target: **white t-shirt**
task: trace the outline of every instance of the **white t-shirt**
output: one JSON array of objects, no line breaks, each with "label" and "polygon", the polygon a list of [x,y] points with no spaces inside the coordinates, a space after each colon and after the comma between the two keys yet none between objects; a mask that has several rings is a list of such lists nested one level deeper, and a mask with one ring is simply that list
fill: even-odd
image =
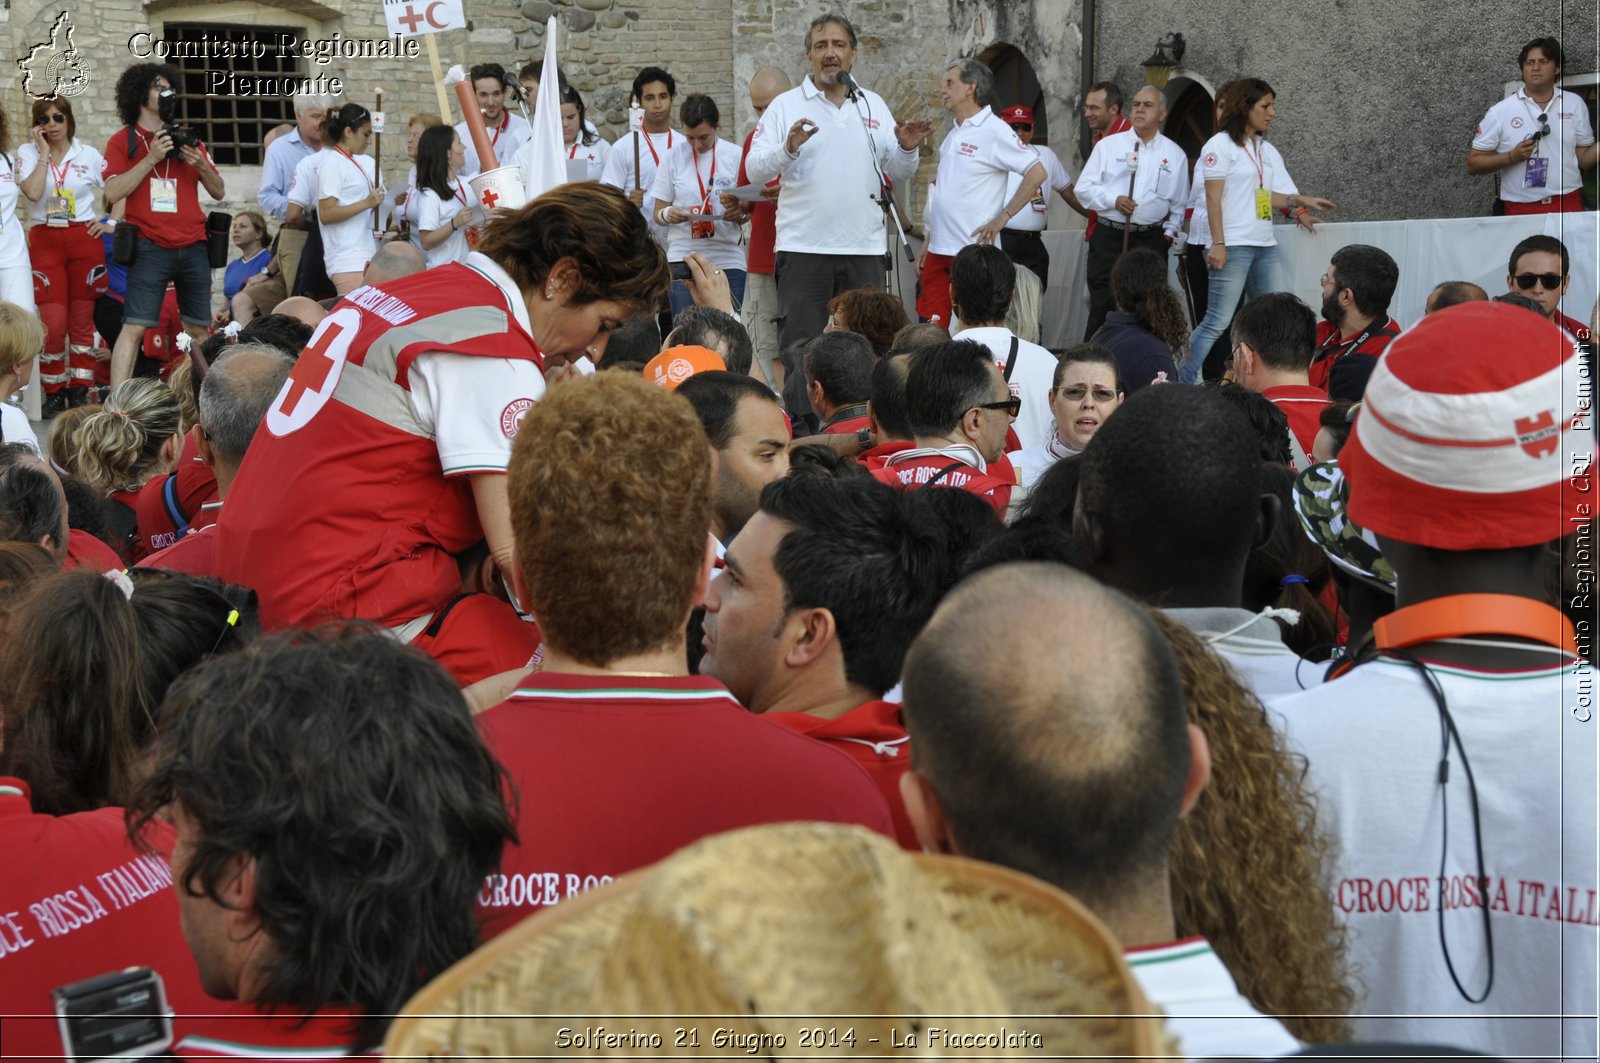
[{"label": "white t-shirt", "polygon": [[4,396],[0,396],[0,435],[5,443],[20,443],[29,447],[37,454],[42,453],[36,436],[24,411],[6,401]]},{"label": "white t-shirt", "polygon": [[621,138],[608,149],[602,168],[601,182],[621,189],[627,194],[635,189],[634,144],[637,137],[639,148],[638,186],[645,194],[640,209],[658,243],[665,247],[668,239],[666,228],[655,223],[648,210],[650,195],[658,169],[674,148],[686,141],[670,129],[662,133],[629,133]]},{"label": "white t-shirt", "polygon": [[[1138,225],[1160,224],[1169,236],[1178,232],[1189,193],[1189,166],[1187,156],[1176,143],[1157,132],[1149,143],[1142,142],[1134,130],[1130,129],[1104,138],[1097,143],[1078,178],[1077,194],[1081,204],[1107,220]],[[1130,175],[1136,208],[1131,219],[1115,208],[1116,199],[1129,193]],[[1130,166],[1137,145],[1137,168]]]},{"label": "white t-shirt", "polygon": [[[1576,156],[1576,148],[1592,145],[1596,139],[1583,100],[1571,93],[1557,88],[1548,107],[1542,109],[1528,97],[1524,88],[1490,107],[1471,142],[1474,149],[1507,153],[1542,127],[1538,120],[1540,113],[1547,115],[1550,134],[1536,142],[1534,154],[1527,162],[1515,164],[1499,172],[1501,199],[1510,202],[1538,202],[1582,187],[1582,178]],[[1528,163],[1537,158],[1545,159],[1546,178],[1544,187],[1529,187],[1526,182]]]},{"label": "white t-shirt", "polygon": [[[47,209],[60,190],[64,191],[71,203],[70,221],[87,223],[95,221],[98,216],[95,193],[104,187],[105,160],[95,148],[73,139],[61,165],[49,162],[43,192],[29,212],[30,225],[46,225]],[[41,163],[37,147],[31,141],[19,147],[16,154],[16,167],[20,180],[26,180]]]},{"label": "white t-shirt", "polygon": [[[1009,380],[1011,394],[1022,399],[1021,409],[1013,426],[1023,450],[1044,446],[1050,436],[1053,421],[1049,395],[1058,361],[1048,350],[1034,343],[1018,339],[1018,363]],[[1014,334],[1006,327],[976,327],[964,329],[955,335],[954,339],[975,341],[988,347],[1003,370],[1006,364]]]},{"label": "white t-shirt", "polygon": [[1006,456],[1017,471],[1019,484],[1030,492],[1046,472],[1062,459],[1079,457],[1083,451],[1069,448],[1053,435],[1042,445],[1011,452]]},{"label": "white t-shirt", "polygon": [[[331,224],[318,220],[323,240],[325,270],[329,275],[362,271],[376,252],[376,242],[372,235],[373,215],[371,211],[362,211],[343,221]],[[374,187],[374,161],[369,155],[350,156],[341,151],[335,150],[327,154],[318,174],[317,202],[332,197],[341,205],[354,204],[372,194]]]},{"label": "white t-shirt", "polygon": [[1167,1014],[1166,1029],[1177,1039],[1179,1050],[1190,1059],[1234,1057],[1276,1057],[1297,1052],[1301,1045],[1277,1019],[1261,1014],[1238,990],[1233,977],[1204,938],[1194,938],[1174,943],[1128,950],[1125,954],[1130,970],[1148,999]]},{"label": "white t-shirt", "polygon": [[15,216],[20,190],[14,169],[4,158],[0,158],[0,297],[34,311],[31,263],[23,225]]},{"label": "white t-shirt", "polygon": [[417,220],[413,232],[418,248],[423,252],[426,266],[430,268],[444,263],[465,261],[469,251],[466,236],[466,223],[432,248],[423,248],[421,238],[424,233],[451,226],[455,217],[464,210],[476,209],[470,199],[470,190],[458,176],[454,194],[443,202],[434,190],[425,188],[417,190]]},{"label": "white t-shirt", "polygon": [[1263,615],[1232,607],[1167,608],[1167,615],[1190,630],[1235,668],[1257,697],[1264,701],[1318,687],[1322,682],[1327,665],[1303,660],[1283,642],[1281,630],[1275,621]]},{"label": "white t-shirt", "polygon": [[[829,255],[883,255],[887,246],[878,170],[902,188],[912,179],[920,159],[917,150],[903,151],[894,133],[896,120],[884,98],[868,89],[858,89],[858,99],[835,106],[807,75],[802,84],[779,95],[769,105],[755,131],[745,165],[749,183],[764,185],[782,174],[782,194],[777,202],[775,251]],[[819,128],[791,159],[785,143],[793,124],[806,117]]]},{"label": "white t-shirt", "polygon": [[[517,151],[532,137],[531,128],[528,121],[504,108],[500,121],[489,128],[488,133],[499,165],[507,165],[513,161]],[[463,143],[465,150],[464,162],[459,174],[463,179],[478,174],[482,167],[467,124],[464,120],[453,127]]]},{"label": "white t-shirt", "polygon": [[581,140],[565,148],[569,160],[581,159],[587,163],[587,179],[597,181],[602,179],[610,144],[602,138],[597,138],[593,144],[584,144]]},{"label": "white t-shirt", "polygon": [[938,195],[930,199],[927,211],[928,250],[934,254],[952,256],[975,240],[970,233],[1001,213],[1009,174],[1024,175],[1041,160],[1035,148],[1021,143],[1014,130],[985,107],[964,122],[957,122],[940,144],[940,160],[936,178]]},{"label": "white t-shirt", "polygon": [[296,164],[286,196],[287,203],[297,204],[308,214],[314,217],[316,212],[320,170],[323,160],[332,154],[331,149],[322,149],[302,159]]},{"label": "white t-shirt", "polygon": [[[1032,145],[1047,170],[1047,178],[1037,191],[1035,195],[1006,225],[1007,229],[1023,231],[1042,231],[1047,227],[1050,194],[1062,192],[1073,184],[1073,179],[1055,153],[1046,145]],[[1008,203],[1021,187],[1023,175],[1013,172],[1008,175],[1002,203]]]},{"label": "white t-shirt", "polygon": [[[664,159],[647,194],[646,207],[676,206],[688,212],[699,207],[719,219],[725,214],[718,193],[736,188],[742,150],[727,140],[716,140],[712,151],[697,155],[688,139],[680,139]],[[746,250],[741,226],[732,222],[718,221],[713,224],[713,236],[696,239],[690,221],[667,225],[667,253],[669,261],[682,262],[690,252],[699,252],[720,269],[745,270]]]},{"label": "white t-shirt", "polygon": [[[1555,666],[1555,653],[1529,650],[1526,670],[1501,672],[1432,665],[1476,782],[1487,890],[1477,888],[1478,867],[1467,775],[1460,751],[1451,743],[1448,783],[1440,786],[1441,713],[1422,676],[1410,663],[1379,657],[1310,692],[1274,701],[1292,744],[1309,759],[1309,785],[1319,796],[1321,822],[1336,844],[1331,899],[1349,929],[1349,957],[1368,989],[1353,1021],[1356,1038],[1453,1044],[1508,1059],[1532,1056],[1596,1059],[1597,927],[1596,769],[1600,720],[1594,717],[1594,672],[1586,665]],[[1447,799],[1449,840],[1444,879],[1445,927],[1454,969],[1468,993],[1482,994],[1489,973],[1480,896],[1488,896],[1494,959],[1493,988],[1484,1004],[1469,1004],[1455,986],[1439,942],[1440,862]],[[1494,1017],[1564,1014],[1588,1019]]]},{"label": "white t-shirt", "polygon": [[1255,138],[1255,144],[1261,145],[1259,158],[1254,145],[1247,147],[1235,144],[1227,132],[1215,134],[1202,148],[1199,165],[1202,181],[1221,180],[1226,181],[1222,201],[1224,244],[1239,246],[1271,246],[1276,244],[1270,219],[1259,219],[1257,209],[1257,191],[1262,188],[1288,196],[1299,193],[1276,148],[1265,139]]}]

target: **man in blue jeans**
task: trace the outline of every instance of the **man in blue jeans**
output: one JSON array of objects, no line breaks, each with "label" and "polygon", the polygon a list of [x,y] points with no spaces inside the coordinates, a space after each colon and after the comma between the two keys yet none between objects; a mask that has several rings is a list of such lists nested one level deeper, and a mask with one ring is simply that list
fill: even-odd
[{"label": "man in blue jeans", "polygon": [[161,94],[171,90],[179,75],[171,66],[149,63],[130,65],[118,79],[114,99],[125,126],[113,134],[106,145],[105,198],[107,207],[126,199],[123,223],[137,228],[133,260],[129,262],[123,326],[116,339],[111,360],[112,387],[131,376],[145,329],[158,325],[162,300],[169,282],[176,282],[180,313],[186,331],[197,341],[205,339],[211,318],[211,270],[207,256],[205,218],[198,200],[198,186],[203,184],[212,200],[221,200],[225,193],[223,179],[200,141],[176,149],[160,116]]}]

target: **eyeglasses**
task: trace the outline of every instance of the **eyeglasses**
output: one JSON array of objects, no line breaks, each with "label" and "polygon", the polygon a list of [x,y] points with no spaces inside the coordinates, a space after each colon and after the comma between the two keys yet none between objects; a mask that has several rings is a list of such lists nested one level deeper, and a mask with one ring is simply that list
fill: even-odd
[{"label": "eyeglasses", "polygon": [[985,410],[1004,411],[1013,419],[1019,415],[1021,406],[1021,397],[1013,397],[1009,399],[983,404],[977,404],[970,408]]},{"label": "eyeglasses", "polygon": [[67,124],[67,118],[65,115],[57,112],[40,115],[36,120],[35,124],[41,126],[51,123],[58,124]]},{"label": "eyeglasses", "polygon": [[1118,393],[1114,390],[1102,386],[1088,387],[1080,385],[1075,385],[1056,389],[1057,394],[1068,401],[1077,402],[1081,401],[1087,396],[1092,396],[1093,401],[1100,403],[1108,403],[1114,400]]},{"label": "eyeglasses", "polygon": [[1519,288],[1523,290],[1532,290],[1537,282],[1546,290],[1553,291],[1560,287],[1564,279],[1562,275],[1551,273],[1538,274],[1532,273],[1523,273],[1515,276],[1515,280]]}]

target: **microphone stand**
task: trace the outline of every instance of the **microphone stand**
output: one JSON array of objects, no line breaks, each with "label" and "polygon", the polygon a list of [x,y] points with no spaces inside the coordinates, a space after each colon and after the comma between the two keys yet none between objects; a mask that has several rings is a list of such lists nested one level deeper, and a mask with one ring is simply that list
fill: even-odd
[{"label": "microphone stand", "polygon": [[[857,110],[858,117],[862,118],[869,148],[869,155],[879,186],[876,202],[887,217],[892,221],[908,263],[915,263],[915,258],[894,204],[888,181],[879,163],[876,145],[867,122],[870,118],[870,101],[866,113],[862,113],[860,89],[845,70],[841,75],[847,79],[848,97]],[[894,257],[891,252],[885,255],[885,287],[894,291],[896,295],[900,294],[898,284],[893,284]]]},{"label": "microphone stand", "polygon": [[532,124],[532,118],[528,109],[526,99],[519,82],[514,82],[508,74],[503,81],[503,85],[509,94],[511,94],[518,104],[522,115],[531,128]]}]

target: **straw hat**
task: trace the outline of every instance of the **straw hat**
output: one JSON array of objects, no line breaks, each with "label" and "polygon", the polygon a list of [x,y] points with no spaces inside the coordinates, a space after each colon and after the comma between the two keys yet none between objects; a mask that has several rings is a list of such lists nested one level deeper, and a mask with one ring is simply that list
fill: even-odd
[{"label": "straw hat", "polygon": [[1106,928],[1075,900],[1030,876],[968,859],[905,852],[888,839],[856,826],[790,822],[709,837],[655,865],[531,917],[441,975],[408,1003],[389,1031],[384,1053],[389,1058],[497,1055],[620,1055],[695,1058],[760,1055],[773,1060],[902,1054],[974,1057],[1068,1055],[1087,1057],[1172,1054],[1173,1048]]}]

